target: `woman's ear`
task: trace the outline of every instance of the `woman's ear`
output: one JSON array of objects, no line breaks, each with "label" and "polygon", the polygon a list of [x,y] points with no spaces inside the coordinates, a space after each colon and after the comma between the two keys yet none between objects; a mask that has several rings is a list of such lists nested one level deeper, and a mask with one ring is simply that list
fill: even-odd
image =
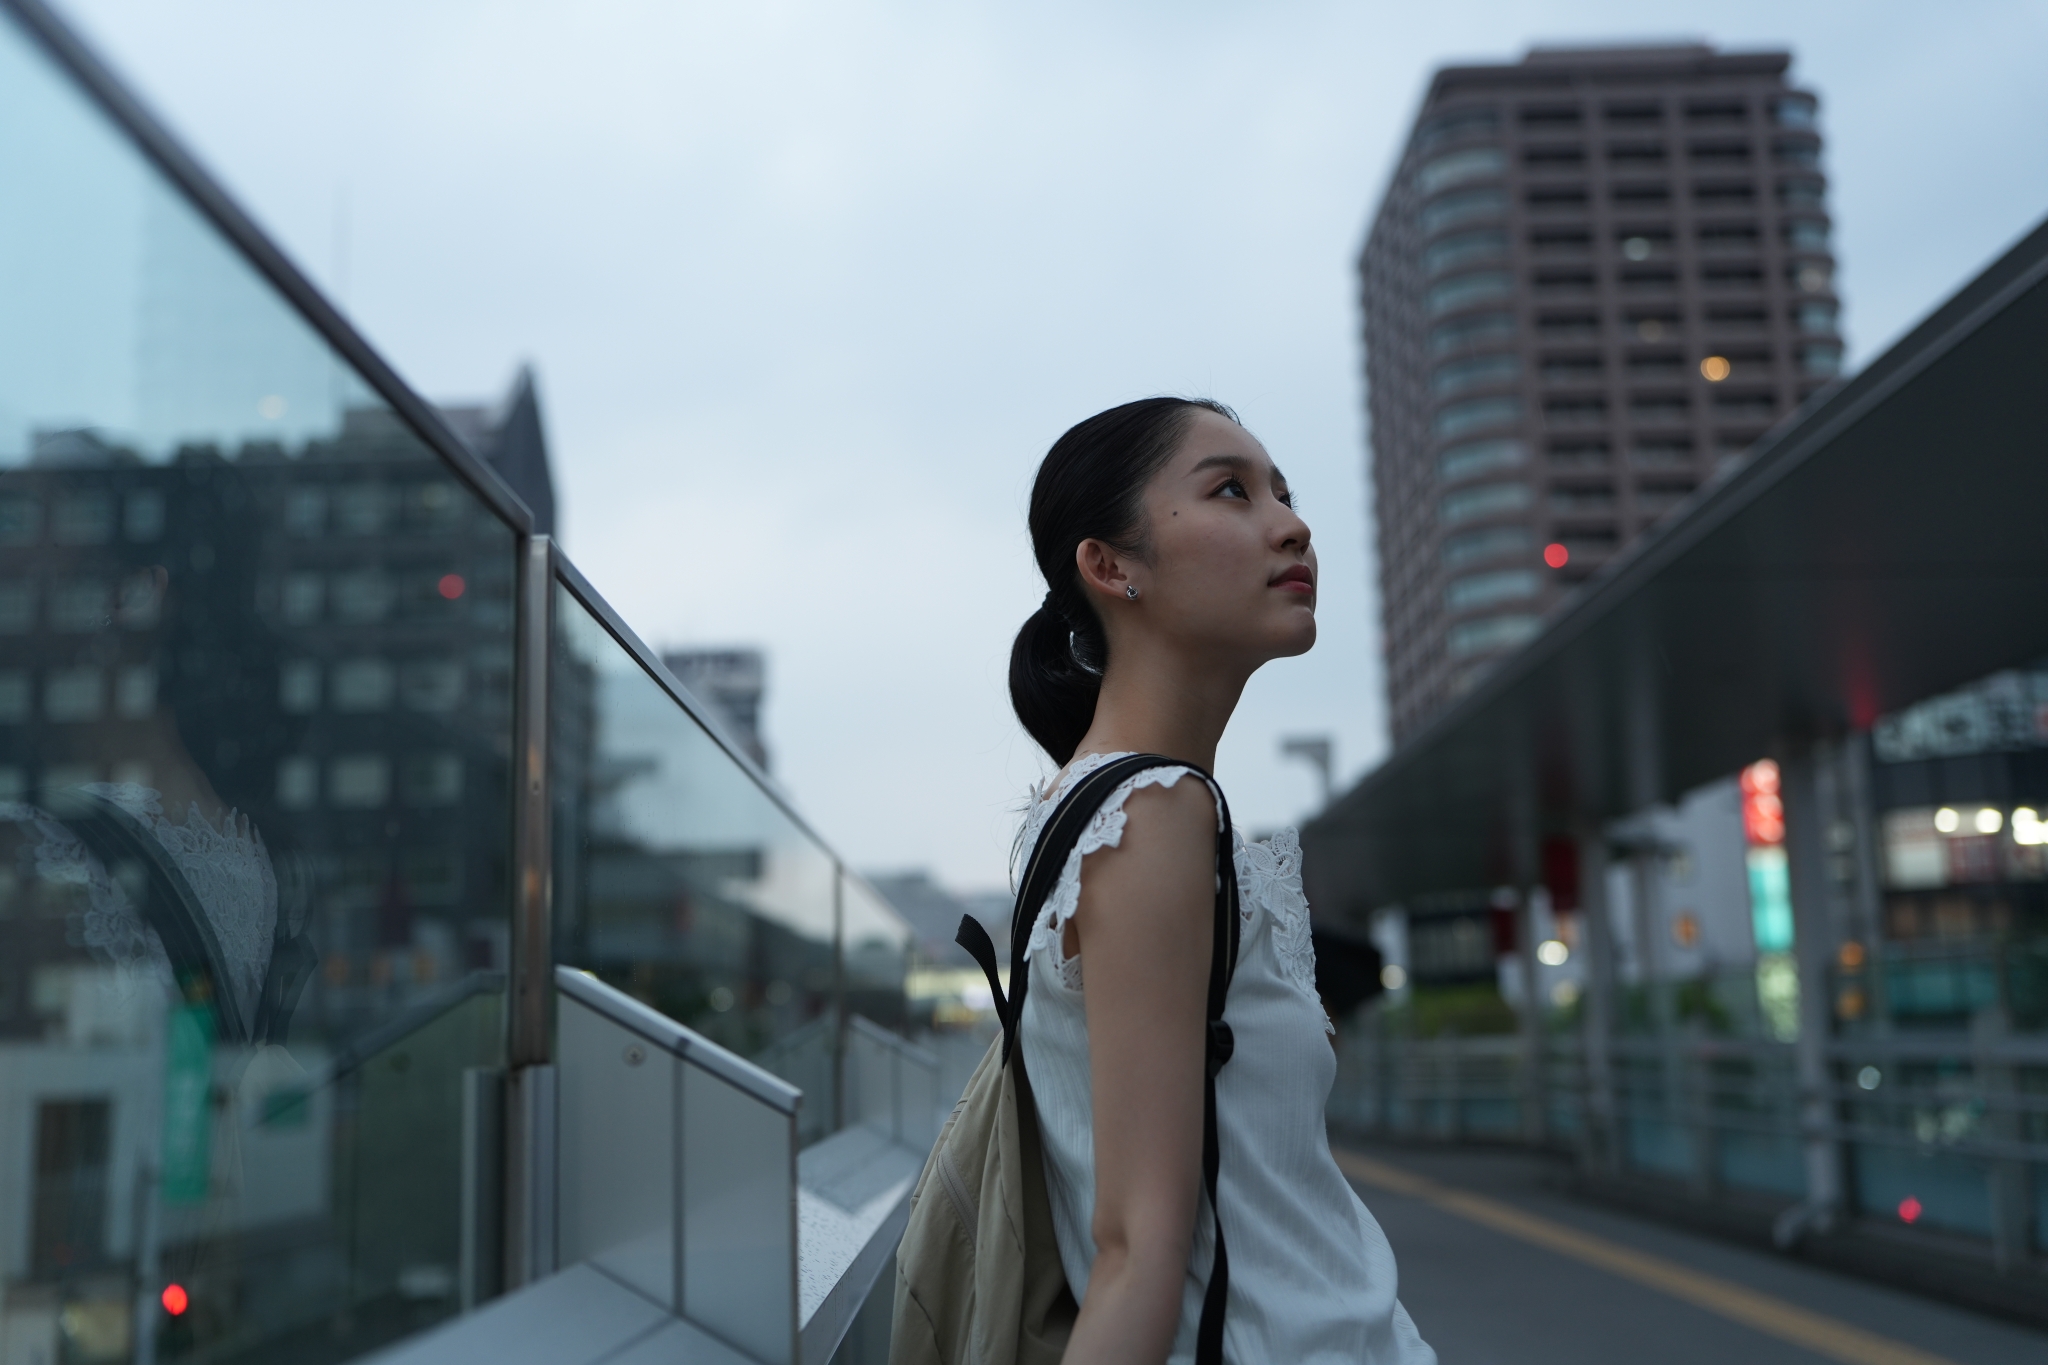
[{"label": "woman's ear", "polygon": [[1085,590],[1122,600],[1131,581],[1130,566],[1124,557],[1102,540],[1091,538],[1080,542],[1076,549],[1077,568]]}]

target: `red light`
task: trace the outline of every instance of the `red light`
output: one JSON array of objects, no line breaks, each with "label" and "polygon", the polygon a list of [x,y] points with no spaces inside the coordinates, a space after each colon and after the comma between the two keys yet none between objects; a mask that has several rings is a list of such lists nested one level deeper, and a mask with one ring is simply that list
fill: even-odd
[{"label": "red light", "polygon": [[189,1305],[189,1294],[180,1284],[173,1283],[166,1286],[161,1295],[161,1302],[166,1312],[174,1317],[184,1314]]},{"label": "red light", "polygon": [[1562,568],[1569,562],[1570,552],[1564,544],[1555,542],[1544,546],[1543,557],[1545,564],[1553,569]]},{"label": "red light", "polygon": [[1915,1197],[1909,1196],[1898,1205],[1898,1212],[1901,1219],[1909,1225],[1917,1221],[1923,1211],[1923,1204]]},{"label": "red light", "polygon": [[459,575],[451,573],[443,576],[438,583],[438,591],[443,598],[452,601],[460,598],[466,590],[465,580]]}]

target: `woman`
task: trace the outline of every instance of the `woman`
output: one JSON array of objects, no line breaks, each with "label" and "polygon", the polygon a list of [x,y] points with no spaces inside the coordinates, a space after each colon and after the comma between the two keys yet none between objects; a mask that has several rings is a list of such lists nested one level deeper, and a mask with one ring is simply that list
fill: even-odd
[{"label": "woman", "polygon": [[[1214,906],[1213,851],[1220,811],[1206,784],[1170,767],[1141,773],[1105,800],[1032,928],[1021,1038],[1035,1096],[1059,1255],[1080,1310],[1064,1359],[1077,1365],[1191,1360],[1214,1238],[1200,1207],[1204,1060],[1202,1046]],[[1050,590],[1014,645],[1009,683],[1018,718],[1063,770],[1032,799],[1021,844],[1028,848],[1069,786],[1119,753],[1151,752],[1212,769],[1218,742],[1250,675],[1268,660],[1305,653],[1315,641],[1316,556],[1279,469],[1228,409],[1207,401],[1153,398],[1111,409],[1073,427],[1050,449],[1034,484],[1029,517],[1035,555]],[[1220,1209],[1230,1252],[1224,1355],[1235,1362],[1434,1362],[1396,1297],[1395,1263],[1382,1231],[1339,1172],[1328,1146],[1323,1109],[1336,1069],[1317,995],[1296,836],[1287,830],[1267,844],[1237,844],[1243,939],[1225,1010],[1237,1047],[1216,1081],[1221,1156]]]}]

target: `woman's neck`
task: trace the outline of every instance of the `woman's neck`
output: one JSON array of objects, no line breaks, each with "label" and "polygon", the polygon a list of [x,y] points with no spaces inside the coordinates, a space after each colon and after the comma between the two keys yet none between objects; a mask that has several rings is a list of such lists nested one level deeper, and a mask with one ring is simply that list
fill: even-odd
[{"label": "woman's neck", "polygon": [[1249,675],[1172,657],[1161,649],[1125,651],[1127,663],[1112,662],[1104,675],[1091,727],[1078,746],[1077,754],[1123,752],[1155,753],[1191,762],[1213,772],[1217,747]]}]

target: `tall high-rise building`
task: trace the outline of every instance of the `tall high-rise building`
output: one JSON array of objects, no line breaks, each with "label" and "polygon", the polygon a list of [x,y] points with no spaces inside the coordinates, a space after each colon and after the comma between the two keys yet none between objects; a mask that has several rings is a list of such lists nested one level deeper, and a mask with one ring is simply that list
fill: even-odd
[{"label": "tall high-rise building", "polygon": [[1675,47],[1533,50],[1517,64],[1445,67],[1433,79],[1359,261],[1390,724],[1397,744],[1501,655],[1534,635],[1547,609],[1837,373],[1842,356],[1815,96],[1787,83],[1790,54]]}]

